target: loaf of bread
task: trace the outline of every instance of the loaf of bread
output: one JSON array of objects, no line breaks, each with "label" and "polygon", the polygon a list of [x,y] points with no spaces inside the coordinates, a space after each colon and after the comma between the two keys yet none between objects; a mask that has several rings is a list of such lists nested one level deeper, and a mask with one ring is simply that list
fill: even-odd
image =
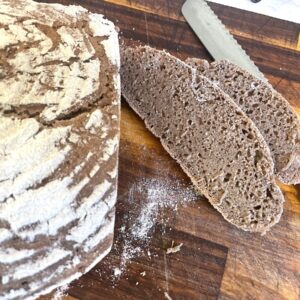
[{"label": "loaf of bread", "polygon": [[101,15],[89,13],[79,6],[69,6],[41,4],[28,0],[0,1],[0,194],[0,299],[32,299],[72,280],[89,270],[111,250],[113,238],[117,185],[120,105],[119,56],[118,35],[113,24]]},{"label": "loaf of bread", "polygon": [[121,53],[121,76],[122,94],[130,105],[145,122],[146,126],[159,138],[164,147],[189,176],[195,185],[209,200],[216,209],[229,221],[238,227],[248,231],[264,233],[280,219],[284,198],[274,179],[273,161],[268,147],[259,131],[253,123],[231,99],[221,90],[205,77],[197,75],[195,70],[166,52],[147,47],[136,47],[134,48],[122,48]]},{"label": "loaf of bread", "polygon": [[197,68],[199,74],[205,76],[211,80],[234,100],[255,124],[262,134],[270,148],[275,164],[275,173],[282,182],[289,184],[295,184],[300,183],[300,122],[296,114],[284,98],[268,84],[263,82],[237,66],[227,61],[221,61],[210,64],[204,60],[191,58],[185,61],[192,66]]}]

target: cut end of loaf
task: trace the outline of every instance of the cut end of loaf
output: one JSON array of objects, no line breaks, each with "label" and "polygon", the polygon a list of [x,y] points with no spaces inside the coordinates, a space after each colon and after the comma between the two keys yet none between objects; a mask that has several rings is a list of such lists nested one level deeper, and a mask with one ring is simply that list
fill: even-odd
[{"label": "cut end of loaf", "polygon": [[164,51],[159,51],[144,45],[145,47],[123,48],[121,52],[121,64],[122,92],[126,100],[145,122],[146,126],[160,139],[164,147],[190,177],[194,184],[209,200],[216,209],[229,221],[238,227],[248,231],[264,233],[279,220],[282,212],[283,197],[281,192],[274,182],[273,163],[269,150],[258,130],[253,124],[231,99],[206,78],[195,74],[192,68]]}]

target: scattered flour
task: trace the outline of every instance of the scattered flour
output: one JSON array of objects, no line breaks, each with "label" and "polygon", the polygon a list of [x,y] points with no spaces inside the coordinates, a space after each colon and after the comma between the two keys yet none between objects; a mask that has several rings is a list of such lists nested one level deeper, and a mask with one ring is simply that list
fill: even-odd
[{"label": "scattered flour", "polygon": [[[111,266],[112,272],[112,278],[117,280],[121,278],[126,271],[126,267],[135,258],[142,255],[147,255],[150,260],[153,254],[147,248],[155,228],[155,224],[160,224],[165,225],[172,214],[165,216],[161,213],[165,210],[172,211],[177,211],[178,206],[183,206],[197,199],[197,195],[192,186],[181,182],[173,182],[169,180],[143,179],[133,184],[129,190],[128,194],[124,195],[122,199],[125,208],[122,217],[122,224],[116,227],[117,231],[115,245],[116,251],[119,258],[118,265]],[[173,248],[176,252],[180,250],[181,244]],[[146,273],[142,272],[140,276],[145,276]]]},{"label": "scattered flour", "polygon": [[166,292],[164,292],[164,295],[167,300],[172,300],[172,299],[168,293]]},{"label": "scattered flour", "polygon": [[122,271],[118,268],[117,267],[113,269],[114,276],[116,277],[121,275]]}]

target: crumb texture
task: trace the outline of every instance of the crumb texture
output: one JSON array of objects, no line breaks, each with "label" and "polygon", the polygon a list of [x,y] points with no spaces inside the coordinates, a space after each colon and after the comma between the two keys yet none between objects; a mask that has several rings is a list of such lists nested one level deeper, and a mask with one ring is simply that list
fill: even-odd
[{"label": "crumb texture", "polygon": [[245,112],[258,128],[262,134],[271,150],[275,165],[275,172],[278,178],[283,182],[289,184],[296,184],[300,183],[300,122],[296,114],[285,99],[269,85],[261,81],[232,63],[225,61],[215,62],[211,64],[204,60],[192,58],[185,62],[196,68],[199,73],[207,77],[232,98],[239,107]]},{"label": "crumb texture", "polygon": [[122,92],[126,100],[145,122],[147,126],[161,141],[166,150],[177,160],[183,169],[190,177],[195,185],[210,201],[215,208],[229,221],[242,229],[250,231],[265,232],[278,221],[282,213],[283,197],[274,180],[273,163],[269,149],[260,133],[251,121],[230,98],[205,77],[198,76],[194,69],[167,53],[148,47],[139,47],[135,48],[123,48],[121,52],[121,72]]},{"label": "crumb texture", "polygon": [[42,4],[27,0],[1,1],[0,8],[0,190],[0,299],[20,299],[35,298],[71,281],[89,270],[109,252],[112,244],[117,190],[120,103],[119,60],[118,36],[113,24],[101,15],[93,14],[78,6],[64,6],[56,4]]}]

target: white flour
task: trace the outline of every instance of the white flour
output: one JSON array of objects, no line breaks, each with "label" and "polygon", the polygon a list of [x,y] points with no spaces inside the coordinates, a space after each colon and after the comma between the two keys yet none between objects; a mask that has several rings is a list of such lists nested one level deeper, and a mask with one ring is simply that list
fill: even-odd
[{"label": "white flour", "polygon": [[113,279],[119,279],[126,271],[126,266],[130,264],[131,260],[141,255],[148,253],[148,257],[151,258],[151,254],[147,247],[151,239],[156,224],[166,225],[169,217],[164,217],[162,213],[164,209],[177,211],[178,205],[184,206],[188,203],[196,200],[197,196],[192,186],[188,186],[181,182],[173,182],[169,180],[143,179],[133,184],[129,190],[128,194],[121,197],[126,207],[123,217],[122,224],[117,230],[115,246],[118,250],[121,259],[117,265],[111,266]]}]

